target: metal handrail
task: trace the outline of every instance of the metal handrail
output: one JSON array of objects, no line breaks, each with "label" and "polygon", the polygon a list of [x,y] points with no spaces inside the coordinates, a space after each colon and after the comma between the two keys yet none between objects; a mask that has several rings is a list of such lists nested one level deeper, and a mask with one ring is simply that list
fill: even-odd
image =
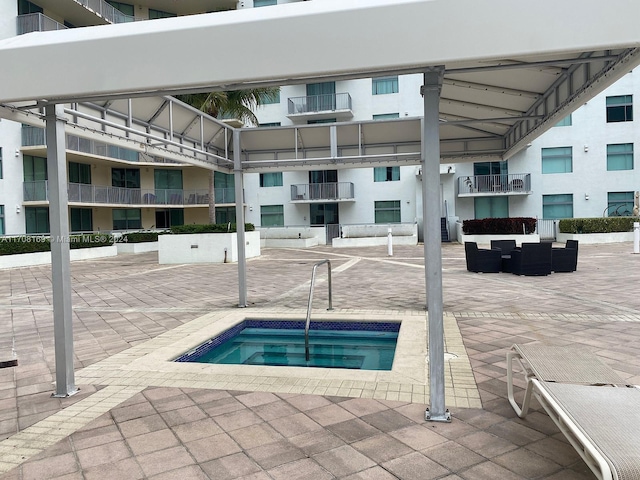
[{"label": "metal handrail", "polygon": [[327,310],[332,310],[332,294],[331,271],[331,263],[329,259],[326,259],[319,262],[314,265],[311,278],[309,295],[305,329],[305,356],[307,363],[310,359],[309,344],[309,330],[311,318],[311,311],[313,296],[313,290],[315,282],[315,278],[317,267],[325,263],[328,264],[328,303],[329,305]]}]

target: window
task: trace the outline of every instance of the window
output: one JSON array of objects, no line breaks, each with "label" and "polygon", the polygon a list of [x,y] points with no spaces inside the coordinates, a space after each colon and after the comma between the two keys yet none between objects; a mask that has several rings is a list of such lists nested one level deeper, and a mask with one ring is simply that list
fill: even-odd
[{"label": "window", "polygon": [[378,120],[395,119],[399,118],[399,113],[389,113],[385,114],[376,114],[372,116],[373,120]]},{"label": "window", "polygon": [[325,119],[308,120],[307,123],[308,124],[320,124],[333,123],[337,122],[337,118],[329,118]]},{"label": "window", "polygon": [[[320,83],[306,84],[306,92],[307,96],[306,101],[307,112],[329,111],[336,110],[336,87],[335,82],[324,82]],[[318,124],[323,122],[314,122]],[[332,122],[336,122],[334,118]]]},{"label": "window", "polygon": [[0,179],[4,178],[3,177],[3,173],[2,156],[2,147],[0,147]]},{"label": "window", "polygon": [[310,225],[320,225],[339,224],[339,212],[337,203],[312,203],[310,206]]},{"label": "window", "polygon": [[155,19],[164,18],[177,17],[177,14],[149,8],[149,19]]},{"label": "window", "polygon": [[91,184],[91,164],[86,164],[73,162],[69,162],[68,167],[68,171],[69,183],[86,184]]},{"label": "window", "polygon": [[4,205],[0,205],[0,235],[4,235],[6,233],[5,226],[4,209]]},{"label": "window", "polygon": [[155,213],[155,228],[169,228],[176,225],[184,225],[184,209],[158,209]]},{"label": "window", "polygon": [[25,207],[26,234],[45,234],[50,232],[49,219],[49,211],[48,207]]},{"label": "window", "polygon": [[283,177],[282,172],[274,172],[270,173],[260,173],[260,187],[268,187],[283,186]]},{"label": "window", "polygon": [[400,166],[392,166],[390,167],[374,167],[374,182],[400,181]]},{"label": "window", "polygon": [[261,123],[260,122],[259,127],[277,127],[281,126],[281,122],[269,122],[267,123]]},{"label": "window", "polygon": [[398,76],[393,76],[389,77],[372,78],[372,94],[375,95],[398,93],[399,89],[398,82]]},{"label": "window", "polygon": [[622,96],[614,96],[606,98],[606,115],[608,123],[615,122],[633,121],[633,112],[632,95],[624,95]]},{"label": "window", "polygon": [[117,1],[113,0],[107,0],[107,4],[108,3],[118,10],[126,15],[133,17],[134,15],[134,5]]},{"label": "window", "polygon": [[163,169],[154,169],[154,183],[155,189],[168,189],[181,190],[183,187],[182,172],[181,170]]},{"label": "window", "polygon": [[214,175],[215,202],[218,204],[231,203],[235,203],[235,179],[234,175],[216,171]]},{"label": "window", "polygon": [[634,200],[634,191],[629,192],[608,192],[608,201],[607,216],[633,216]]},{"label": "window", "polygon": [[141,215],[141,209],[115,209],[112,211],[113,219],[113,230],[119,230],[140,229],[142,228]]},{"label": "window", "polygon": [[266,205],[261,207],[261,227],[276,226],[284,226],[284,218],[283,205]]},{"label": "window", "polygon": [[70,230],[73,232],[93,232],[92,217],[92,208],[70,208]]},{"label": "window", "polygon": [[633,143],[629,143],[625,144],[607,144],[607,171],[626,170],[632,170],[634,167],[634,163],[633,159],[634,155],[633,148]]},{"label": "window", "polygon": [[496,197],[480,197],[474,198],[474,211],[475,219],[494,218],[505,218],[509,217],[509,208],[508,197],[502,196],[498,196]]},{"label": "window", "polygon": [[548,219],[573,218],[573,194],[558,194],[556,195],[543,195],[543,219]]},{"label": "window", "polygon": [[572,124],[572,117],[570,113],[569,115],[564,118],[558,122],[555,126],[556,127],[571,126]]},{"label": "window", "polygon": [[558,147],[554,148],[542,148],[541,157],[542,155],[542,174],[564,173],[568,173],[572,172],[572,147]]},{"label": "window", "polygon": [[235,206],[230,207],[216,207],[216,223],[236,223],[236,215]]},{"label": "window", "polygon": [[43,13],[43,9],[37,5],[27,0],[18,0],[18,15],[25,15],[35,13]]},{"label": "window", "polygon": [[374,209],[375,223],[400,223],[401,219],[400,200],[396,200],[394,201],[374,201]]},{"label": "window", "polygon": [[261,7],[273,5],[277,5],[277,0],[254,0],[254,7]]},{"label": "window", "polygon": [[29,182],[42,181],[47,180],[47,165],[46,158],[27,155],[23,155],[23,165],[24,181]]},{"label": "window", "polygon": [[140,188],[140,170],[136,168],[134,169],[116,168],[112,168],[112,186],[116,187],[127,188]]},{"label": "window", "polygon": [[279,104],[280,102],[280,91],[278,88],[278,91],[273,95],[262,95],[260,99],[262,105],[273,104]]}]

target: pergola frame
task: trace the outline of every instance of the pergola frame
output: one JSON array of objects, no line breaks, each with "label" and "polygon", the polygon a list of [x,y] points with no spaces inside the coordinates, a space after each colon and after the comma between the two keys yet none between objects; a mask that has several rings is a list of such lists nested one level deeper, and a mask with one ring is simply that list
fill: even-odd
[{"label": "pergola frame", "polygon": [[[175,122],[175,102],[166,99],[146,121],[146,131],[137,149],[180,158],[182,162],[236,173],[236,205],[242,205],[242,177],[244,172],[289,169],[345,168],[389,164],[423,164],[423,216],[425,224],[425,273],[429,328],[430,420],[449,421],[444,400],[444,368],[442,280],[439,228],[439,162],[485,158],[506,159],[575,109],[640,64],[640,41],[635,23],[640,16],[640,4],[635,0],[616,0],[605,5],[599,0],[539,0],[524,13],[521,2],[492,0],[492,9],[473,0],[328,0],[154,21],[29,35],[0,43],[0,63],[17,67],[2,82],[0,116],[11,119],[34,118],[28,109],[45,105],[49,172],[55,181],[51,182],[52,235],[69,235],[65,192],[66,166],[64,145],[65,113],[79,119],[73,108],[63,111],[60,104],[90,102],[109,112],[125,101],[121,125],[102,123],[106,133],[118,126],[126,135],[117,142],[136,142],[137,117],[130,111],[135,98],[176,93],[284,85],[409,73],[423,73],[424,118],[385,122],[401,140],[376,143],[409,147],[378,155],[362,151],[364,131],[383,125],[358,121],[357,139],[340,148],[341,130],[347,138],[350,124],[305,128],[239,130],[221,125],[212,136],[204,133],[213,121],[196,112],[181,130]],[[56,340],[56,397],[74,394],[68,245],[62,244],[51,248],[54,282],[54,333]],[[238,208],[239,306],[246,306],[246,265],[244,257],[244,212]],[[221,69],[210,71],[211,62],[192,63],[190,58],[206,58],[209,45],[222,45],[238,30],[236,46],[215,51]],[[293,46],[310,54],[294,62],[284,53],[273,57],[267,35],[275,35],[276,44]],[[355,42],[344,42],[341,36],[328,36],[318,43],[308,32],[352,28]],[[30,77],[24,63],[46,66],[48,82]],[[315,160],[298,155],[308,148],[326,149],[329,154]],[[87,66],[62,60],[84,58],[89,54],[102,60]],[[301,145],[301,136],[324,131],[326,138]],[[115,76],[108,66],[117,64],[137,75]],[[258,147],[260,136],[268,133],[275,138],[270,148]],[[452,38],[449,22],[454,16],[461,35]],[[160,136],[149,133],[164,122],[164,133]],[[148,54],[144,68],[135,52]],[[375,42],[379,31],[385,31],[385,43]],[[416,138],[406,138],[405,129],[419,132]],[[166,69],[162,60],[168,54],[173,67]],[[243,62],[233,62],[238,51],[244,55]],[[265,151],[276,152],[272,158],[265,158]],[[197,126],[200,135],[188,134]],[[194,136],[193,146],[185,140]],[[414,151],[419,141],[420,155]]]}]

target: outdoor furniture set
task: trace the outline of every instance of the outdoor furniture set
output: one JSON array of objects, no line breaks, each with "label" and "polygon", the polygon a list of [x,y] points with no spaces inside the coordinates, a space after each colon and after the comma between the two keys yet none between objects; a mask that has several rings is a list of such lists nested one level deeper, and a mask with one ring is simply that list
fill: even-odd
[{"label": "outdoor furniture set", "polygon": [[572,272],[577,270],[578,241],[572,240],[567,241],[565,247],[555,249],[549,242],[531,243],[523,242],[521,246],[517,248],[515,240],[491,240],[491,249],[482,249],[478,247],[476,242],[465,242],[465,250],[467,270],[473,272],[491,273],[508,272],[519,275],[532,276],[548,275],[553,272]]},{"label": "outdoor furniture set", "polygon": [[[553,346],[538,344],[513,345],[507,354],[507,379],[508,399],[517,415],[523,420],[527,415],[533,395],[599,480],[623,480],[640,478],[640,389],[636,386],[629,385],[612,369],[587,350],[570,346]],[[514,396],[514,360],[518,363],[524,376],[525,388],[522,404],[518,405]]]}]

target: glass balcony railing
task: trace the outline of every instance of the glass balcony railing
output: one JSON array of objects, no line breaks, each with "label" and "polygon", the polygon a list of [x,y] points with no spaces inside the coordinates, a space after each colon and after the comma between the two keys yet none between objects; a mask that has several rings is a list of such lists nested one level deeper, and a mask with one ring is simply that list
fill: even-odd
[{"label": "glass balcony railing", "polygon": [[321,201],[334,200],[345,200],[354,199],[354,184],[350,182],[340,182],[336,183],[324,183],[302,184],[291,185],[291,201],[310,201],[317,200]]},{"label": "glass balcony railing", "polygon": [[32,32],[36,32],[53,31],[67,29],[68,27],[40,13],[33,13],[31,14],[19,15],[17,18],[17,35],[26,34]]},{"label": "glass balcony railing", "polygon": [[288,98],[288,114],[301,114],[340,110],[352,110],[352,101],[349,93],[340,93],[338,94],[327,94],[311,96],[295,97]]},{"label": "glass balcony railing", "polygon": [[[88,184],[68,183],[68,201],[76,203],[98,204],[133,205],[209,205],[209,190],[157,189],[128,188]],[[40,201],[48,201],[48,180],[27,182],[23,182],[23,198],[25,202]],[[235,204],[235,188],[217,188],[215,192],[216,204]]]},{"label": "glass balcony railing", "polygon": [[458,178],[458,195],[470,195],[479,194],[483,195],[492,194],[531,194],[531,174],[492,174],[488,175],[463,176]]}]

